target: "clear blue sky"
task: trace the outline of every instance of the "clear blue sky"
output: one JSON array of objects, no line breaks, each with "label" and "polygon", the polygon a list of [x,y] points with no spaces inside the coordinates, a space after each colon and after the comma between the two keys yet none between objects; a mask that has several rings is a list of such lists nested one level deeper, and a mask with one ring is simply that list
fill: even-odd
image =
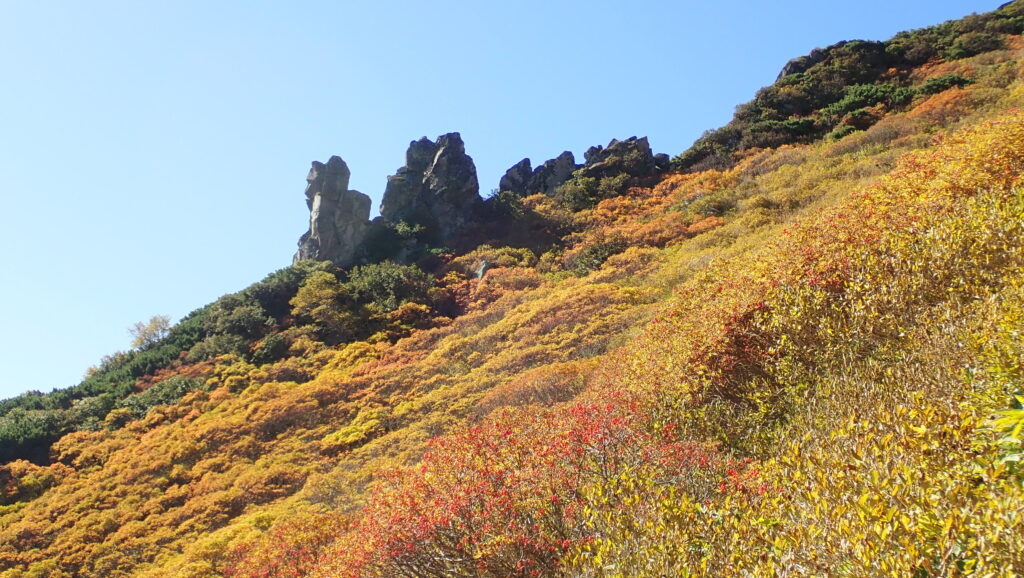
[{"label": "clear blue sky", "polygon": [[579,156],[587,147],[617,138],[648,135],[655,151],[678,154],[706,129],[727,123],[735,106],[772,81],[787,60],[843,39],[887,39],[897,32],[996,8],[1000,0],[861,0],[857,2],[528,1],[524,2],[257,1],[37,2],[0,1],[0,132],[0,312],[0,397],[75,384],[102,355],[129,347],[128,325],[158,313],[180,317],[289,263],[308,218],[303,192],[310,161],[340,154],[353,170],[352,186],[374,197],[375,211],[388,176],[402,164],[409,140],[459,130],[476,164],[484,193],[495,187],[504,170],[526,155],[538,163],[568,149]]}]

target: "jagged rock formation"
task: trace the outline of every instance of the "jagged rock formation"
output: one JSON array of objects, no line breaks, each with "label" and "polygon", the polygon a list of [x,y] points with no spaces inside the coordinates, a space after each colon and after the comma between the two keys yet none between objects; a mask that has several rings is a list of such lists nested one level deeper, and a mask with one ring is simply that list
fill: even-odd
[{"label": "jagged rock formation", "polygon": [[499,190],[513,192],[521,196],[527,196],[527,188],[533,175],[530,158],[524,158],[520,162],[508,169],[499,182]]},{"label": "jagged rock formation", "polygon": [[667,155],[653,155],[647,137],[638,138],[634,136],[622,141],[614,139],[609,143],[607,147],[595,146],[587,150],[584,156],[586,161],[578,174],[583,177],[601,178],[615,176],[624,173],[634,177],[646,177],[662,171],[668,168],[669,159]]},{"label": "jagged rock formation", "polygon": [[581,177],[604,178],[625,173],[633,177],[648,177],[669,169],[670,161],[669,155],[652,153],[647,137],[638,138],[634,136],[622,141],[614,139],[606,147],[598,146],[591,147],[585,154],[585,163],[581,165],[576,164],[574,156],[570,151],[565,151],[554,159],[546,161],[531,172],[529,159],[524,159],[509,169],[498,184],[500,190],[513,192],[523,196],[541,193],[548,195],[554,194],[555,189],[567,181],[575,173]]},{"label": "jagged rock formation", "polygon": [[539,193],[551,195],[557,187],[566,181],[579,166],[575,162],[574,155],[569,151],[565,151],[557,157],[543,163],[535,169],[531,169],[531,163],[529,158],[525,158],[508,170],[499,182],[499,190],[513,192],[522,196],[526,196]]},{"label": "jagged rock formation", "polygon": [[482,203],[474,162],[465,152],[464,144],[458,132],[439,136],[436,143],[424,137],[411,143],[406,155],[406,164],[390,177],[382,200],[381,215],[386,222],[393,224],[401,222],[422,226],[426,236],[433,242],[444,242],[451,239],[474,218]]},{"label": "jagged rock formation", "polygon": [[573,154],[569,151],[565,151],[555,158],[547,161],[535,169],[527,188],[530,194],[540,193],[551,195],[557,187],[566,181],[578,167]]},{"label": "jagged rock formation", "polygon": [[[376,238],[400,223],[421,227],[419,235],[422,240],[434,243],[446,243],[473,221],[482,203],[474,162],[465,152],[464,144],[458,132],[439,136],[436,143],[425,137],[411,143],[406,155],[406,164],[390,177],[382,201],[380,218],[369,221],[371,199],[358,191],[348,190],[350,171],[342,159],[334,155],[327,163],[314,162],[307,178],[306,198],[310,213],[310,229],[300,239],[295,259],[329,260],[341,266],[349,266],[373,256],[372,237]],[[391,255],[400,260],[401,255]]]},{"label": "jagged rock formation", "polygon": [[310,228],[300,239],[295,260],[305,259],[330,260],[340,265],[351,265],[368,232],[371,203],[370,197],[360,192],[348,189],[350,172],[345,162],[338,156],[332,156],[326,164],[314,160],[307,178],[307,187],[305,192],[310,213]]},{"label": "jagged rock formation", "polygon": [[[403,222],[415,231],[415,238],[406,238],[402,243],[425,243],[433,246],[448,244],[478,220],[483,206],[474,162],[467,154],[459,132],[438,136],[436,142],[424,137],[409,144],[404,166],[388,179],[378,219],[369,222],[371,198],[359,192],[348,190],[350,171],[342,159],[334,155],[327,163],[314,162],[307,178],[306,198],[310,213],[310,229],[301,237],[295,259],[329,260],[346,267],[367,259],[392,258],[400,261],[406,258],[402,248],[387,248],[386,238],[396,239],[396,226]],[[668,168],[669,156],[652,154],[647,138],[632,137],[623,141],[613,139],[607,147],[595,146],[586,152],[584,165],[577,165],[573,153],[566,151],[533,169],[527,157],[506,171],[500,182],[500,189],[524,196],[540,193],[553,196],[556,189],[573,176],[599,178],[614,177],[622,174],[642,178],[657,174]]]}]

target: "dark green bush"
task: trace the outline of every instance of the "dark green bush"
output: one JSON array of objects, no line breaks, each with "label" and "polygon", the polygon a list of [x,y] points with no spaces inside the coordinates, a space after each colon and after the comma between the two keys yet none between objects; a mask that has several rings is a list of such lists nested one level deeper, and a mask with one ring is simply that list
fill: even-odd
[{"label": "dark green bush", "polygon": [[985,32],[968,32],[957,37],[950,48],[946,50],[945,57],[952,60],[965,58],[990,51],[1005,48],[1005,42],[1003,38],[1000,34]]},{"label": "dark green bush", "polygon": [[586,246],[573,257],[569,267],[577,276],[584,276],[589,272],[599,269],[608,258],[625,250],[629,246],[626,242],[620,239],[611,239],[591,244]]},{"label": "dark green bush", "polygon": [[124,408],[130,410],[134,418],[143,418],[152,407],[173,404],[177,402],[189,392],[203,388],[204,384],[202,380],[178,376],[158,383],[143,392],[131,395],[121,400],[116,404],[116,408]]},{"label": "dark green bush", "polygon": [[974,81],[959,74],[947,74],[942,76],[928,79],[918,88],[918,92],[929,95],[939,93],[954,87],[963,87],[972,84]]},{"label": "dark green bush", "polygon": [[839,140],[851,134],[857,130],[852,126],[844,124],[839,124],[830,134],[829,132],[828,138],[832,140]]},{"label": "dark green bush", "polygon": [[204,322],[204,330],[207,335],[226,334],[232,334],[251,339],[258,337],[266,332],[274,323],[274,319],[268,316],[264,309],[259,304],[254,302],[243,293],[236,293],[223,296],[209,307]]},{"label": "dark green bush", "polygon": [[248,340],[238,335],[225,333],[211,336],[198,343],[190,349],[186,358],[190,362],[196,362],[214,358],[221,355],[230,354],[235,354],[244,357],[248,357]]},{"label": "dark green bush", "polygon": [[737,150],[743,134],[742,130],[735,122],[718,129],[705,131],[701,137],[697,139],[691,147],[671,160],[673,170],[682,171],[689,171],[702,170],[708,168],[722,168],[731,163],[730,154]]},{"label": "dark green bush", "polygon": [[334,268],[329,261],[300,260],[289,266],[274,272],[263,279],[247,288],[244,292],[249,298],[259,304],[267,314],[280,322],[290,311],[289,301],[296,293],[298,289],[308,276],[317,271],[326,271]]},{"label": "dark green bush", "polygon": [[773,147],[796,142],[803,142],[818,134],[821,130],[814,119],[805,118],[780,121],[771,120],[756,122],[749,127],[740,144],[740,149]]},{"label": "dark green bush", "polygon": [[610,198],[624,194],[628,187],[630,178],[628,174],[624,173],[602,178],[574,176],[557,188],[554,195],[564,207],[574,212],[595,207],[603,199]]},{"label": "dark green bush", "polygon": [[485,207],[493,219],[504,219],[519,220],[525,216],[525,209],[521,198],[517,193],[510,191],[495,191],[485,202]]},{"label": "dark green bush", "polygon": [[98,430],[109,411],[113,409],[117,400],[113,394],[108,393],[97,396],[88,397],[76,400],[69,409],[64,412],[63,419],[72,429],[81,430]]},{"label": "dark green bush", "polygon": [[254,364],[261,365],[275,362],[287,356],[289,345],[288,340],[280,333],[272,333],[264,338],[255,349],[252,354],[251,360]]},{"label": "dark green bush", "polygon": [[24,459],[41,464],[47,463],[50,445],[68,430],[61,410],[27,410],[16,406],[0,418],[0,462],[7,462],[16,459]]},{"label": "dark green bush", "polygon": [[348,280],[345,284],[346,292],[351,295],[357,304],[364,306],[374,313],[386,313],[395,310],[402,305],[409,302],[426,303],[428,291],[433,281],[432,277],[413,265],[400,265],[390,261],[356,267],[350,272]]},{"label": "dark green bush", "polygon": [[914,90],[907,87],[901,87],[891,84],[864,84],[851,86],[847,88],[842,99],[826,107],[825,114],[836,117],[843,115],[859,109],[884,103],[894,107],[904,105],[913,98]]}]

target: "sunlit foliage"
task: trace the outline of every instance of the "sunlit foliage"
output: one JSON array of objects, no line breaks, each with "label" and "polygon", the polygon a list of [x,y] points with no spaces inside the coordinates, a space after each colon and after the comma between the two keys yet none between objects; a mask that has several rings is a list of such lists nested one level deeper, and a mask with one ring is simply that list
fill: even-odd
[{"label": "sunlit foliage", "polygon": [[655,182],[572,183],[562,194],[491,202],[509,236],[475,242],[459,252],[418,251],[415,263],[378,262],[345,272],[325,263],[300,262],[194,313],[149,347],[111,356],[77,388],[0,402],[0,576],[626,576],[1017,575],[1024,572],[1021,410],[1024,318],[1024,114],[1011,109],[1024,105],[1020,1],[999,11],[898,36],[888,43],[849,43],[828,49],[826,59],[784,78],[736,113],[741,120],[700,140],[682,169]]}]

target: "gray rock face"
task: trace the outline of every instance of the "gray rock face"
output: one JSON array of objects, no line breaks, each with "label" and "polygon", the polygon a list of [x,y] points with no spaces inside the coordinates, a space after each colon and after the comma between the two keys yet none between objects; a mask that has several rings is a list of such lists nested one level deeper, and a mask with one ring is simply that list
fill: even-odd
[{"label": "gray rock face", "polygon": [[521,196],[526,196],[539,193],[552,195],[555,188],[564,183],[579,166],[575,163],[574,155],[569,151],[565,151],[557,157],[549,160],[532,170],[530,159],[525,158],[508,170],[499,182],[499,190],[513,192]]},{"label": "gray rock face", "polygon": [[491,269],[492,266],[490,262],[486,260],[481,260],[478,264],[474,271],[474,279],[482,280],[486,272]]},{"label": "gray rock face", "polygon": [[670,157],[664,154],[653,155],[647,137],[640,138],[634,137],[621,141],[613,139],[607,147],[597,146],[589,148],[585,154],[585,164],[581,165],[576,164],[574,156],[570,151],[565,151],[555,158],[544,162],[530,173],[530,159],[524,159],[509,169],[502,178],[499,185],[500,190],[511,191],[523,196],[539,193],[553,195],[556,188],[566,182],[576,171],[580,171],[580,176],[598,178],[614,176],[624,173],[634,177],[647,177],[670,169]]},{"label": "gray rock face", "polygon": [[[829,54],[826,51],[819,48],[814,48],[808,55],[795,58],[788,61],[779,74],[776,80],[777,81],[791,74],[795,74],[805,72],[813,66],[825,60]],[[846,42],[841,42],[836,45],[837,47],[846,44]]]},{"label": "gray rock face", "polygon": [[557,157],[547,161],[536,168],[527,186],[527,194],[542,193],[546,195],[552,195],[555,188],[564,183],[578,167],[573,154],[569,151],[565,151]]},{"label": "gray rock face", "polygon": [[307,187],[305,192],[310,213],[310,229],[300,238],[298,251],[295,256],[295,260],[305,259],[330,260],[342,266],[350,265],[364,240],[368,229],[371,200],[367,195],[348,189],[350,172],[345,162],[338,156],[332,156],[326,164],[314,161],[307,177]]},{"label": "gray rock face", "polygon": [[499,190],[513,192],[521,196],[525,196],[529,182],[533,174],[530,158],[524,158],[520,162],[508,169],[499,182]]},{"label": "gray rock face", "polygon": [[583,177],[601,178],[614,176],[624,173],[634,177],[644,177],[652,175],[661,170],[660,165],[665,163],[664,158],[657,158],[652,153],[647,137],[638,138],[634,136],[622,141],[613,139],[607,147],[594,146],[589,149],[585,154],[586,161],[580,172]]},{"label": "gray rock face", "polygon": [[411,225],[421,225],[433,242],[444,242],[452,238],[464,227],[472,221],[482,202],[474,163],[466,153],[463,141],[458,133],[450,133],[438,137],[436,143],[424,137],[411,143],[406,155],[406,164],[394,175],[388,177],[388,183],[381,203],[381,215],[385,221],[394,224],[405,222]]}]

